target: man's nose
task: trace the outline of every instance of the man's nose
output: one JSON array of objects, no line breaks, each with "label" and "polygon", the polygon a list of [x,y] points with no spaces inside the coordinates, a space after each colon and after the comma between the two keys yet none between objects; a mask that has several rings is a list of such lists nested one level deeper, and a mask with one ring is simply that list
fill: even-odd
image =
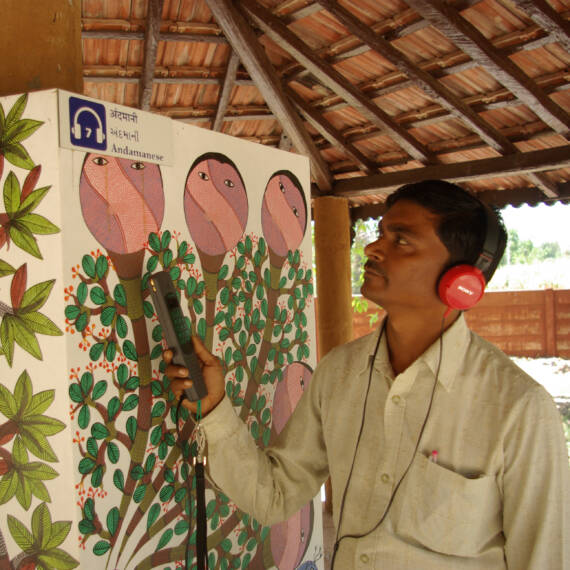
[{"label": "man's nose", "polygon": [[367,257],[376,259],[383,260],[385,256],[383,242],[382,238],[378,238],[378,239],[366,245],[364,249],[364,252]]}]

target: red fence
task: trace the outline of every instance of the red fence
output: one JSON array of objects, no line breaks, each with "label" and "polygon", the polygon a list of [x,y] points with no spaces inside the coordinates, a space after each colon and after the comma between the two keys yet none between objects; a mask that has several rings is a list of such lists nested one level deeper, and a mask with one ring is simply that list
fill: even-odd
[{"label": "red fence", "polygon": [[[471,329],[500,348],[506,353],[512,356],[544,357],[551,356],[570,358],[570,290],[547,290],[488,292],[477,306],[466,313],[466,319]],[[369,315],[377,311],[368,309],[367,313],[354,313],[354,339],[370,332]]]}]

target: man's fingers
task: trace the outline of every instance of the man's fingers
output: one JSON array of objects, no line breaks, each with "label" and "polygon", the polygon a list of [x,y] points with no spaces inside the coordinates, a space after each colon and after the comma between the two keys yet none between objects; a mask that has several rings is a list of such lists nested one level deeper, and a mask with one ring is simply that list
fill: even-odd
[{"label": "man's fingers", "polygon": [[195,352],[199,359],[204,365],[209,366],[215,365],[219,363],[218,358],[211,354],[205,346],[202,340],[197,334],[191,337],[193,342]]}]

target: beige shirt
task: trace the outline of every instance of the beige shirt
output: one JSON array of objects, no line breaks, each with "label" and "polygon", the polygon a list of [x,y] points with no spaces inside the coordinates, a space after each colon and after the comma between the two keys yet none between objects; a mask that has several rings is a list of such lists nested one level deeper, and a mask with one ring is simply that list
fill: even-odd
[{"label": "beige shirt", "polygon": [[[558,412],[549,394],[495,347],[469,331],[462,316],[443,334],[442,362],[436,379],[440,347],[438,340],[404,372],[393,378],[384,336],[381,340],[368,392],[371,362],[378,331],[332,351],[321,361],[300,403],[273,447],[260,451],[226,399],[204,419],[210,477],[239,507],[267,525],[285,519],[316,495],[327,476],[331,476],[333,495],[333,517],[340,536],[358,536],[341,539],[334,570],[383,568],[392,570],[501,569],[561,570],[570,568],[568,550],[570,535],[568,458]],[[435,383],[433,403],[419,444],[419,438]],[[346,499],[342,518],[338,510],[346,487]],[[364,409],[365,413],[361,438],[357,445]],[[429,460],[433,451],[437,451],[437,463]],[[391,498],[400,479],[401,483],[390,505]]]}]

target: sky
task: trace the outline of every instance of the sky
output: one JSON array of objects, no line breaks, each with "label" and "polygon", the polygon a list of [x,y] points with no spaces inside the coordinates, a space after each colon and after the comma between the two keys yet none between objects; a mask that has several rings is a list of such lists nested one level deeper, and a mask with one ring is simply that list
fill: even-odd
[{"label": "sky", "polygon": [[570,250],[570,206],[558,202],[550,206],[543,204],[532,207],[525,204],[517,208],[509,206],[501,210],[507,230],[516,230],[520,238],[524,240],[530,239],[534,245],[538,246],[546,242],[559,242],[562,252]]}]

